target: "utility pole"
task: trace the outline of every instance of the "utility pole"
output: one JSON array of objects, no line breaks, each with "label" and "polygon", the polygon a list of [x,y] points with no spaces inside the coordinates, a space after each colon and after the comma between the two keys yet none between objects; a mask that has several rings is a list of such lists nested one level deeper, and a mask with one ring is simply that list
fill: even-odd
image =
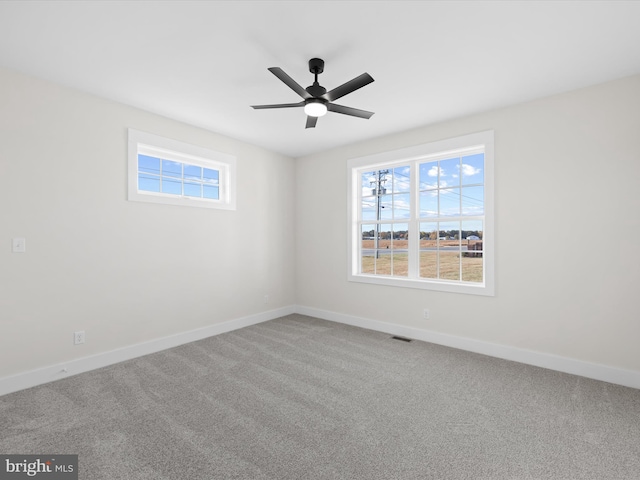
[{"label": "utility pole", "polygon": [[380,229],[381,211],[382,208],[381,203],[381,196],[386,194],[386,189],[383,184],[387,182],[386,175],[389,174],[389,170],[380,170],[376,172],[376,177],[369,182],[371,186],[376,185],[372,190],[376,197],[376,208],[377,212],[376,221],[377,219],[374,241],[374,247],[376,254],[376,259],[379,258],[378,248],[379,244]]}]

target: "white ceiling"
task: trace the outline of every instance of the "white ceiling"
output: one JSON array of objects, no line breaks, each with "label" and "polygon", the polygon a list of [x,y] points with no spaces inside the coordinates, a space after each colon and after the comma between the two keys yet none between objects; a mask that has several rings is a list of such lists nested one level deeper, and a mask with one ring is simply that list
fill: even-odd
[{"label": "white ceiling", "polygon": [[[306,155],[354,142],[640,73],[640,2],[592,1],[409,1],[230,1],[70,1],[5,1],[0,1],[0,65],[151,111],[295,157]],[[305,88],[313,82],[307,63],[311,57],[320,57],[327,63],[319,82],[329,90],[366,71],[374,77],[375,82],[338,100],[340,104],[376,112],[370,121],[333,113],[319,119],[317,128],[306,130],[303,109],[253,110],[249,105],[299,102],[300,98],[266,69],[278,65]]]}]

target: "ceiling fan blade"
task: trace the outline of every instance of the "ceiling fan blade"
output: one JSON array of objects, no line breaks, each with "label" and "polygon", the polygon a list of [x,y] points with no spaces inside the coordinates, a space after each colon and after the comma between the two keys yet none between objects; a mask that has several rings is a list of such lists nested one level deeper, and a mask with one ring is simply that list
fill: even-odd
[{"label": "ceiling fan blade", "polygon": [[282,108],[303,107],[305,104],[304,100],[303,102],[295,103],[282,104],[262,105],[252,105],[251,107],[255,109],[263,109]]},{"label": "ceiling fan blade", "polygon": [[312,96],[300,85],[287,74],[279,67],[272,67],[267,69],[272,73],[304,99],[312,98]]},{"label": "ceiling fan blade", "polygon": [[374,79],[367,73],[365,73],[341,85],[326,93],[323,97],[329,101],[333,101],[356,90],[365,86],[374,81]]},{"label": "ceiling fan blade", "polygon": [[317,121],[318,117],[310,116],[308,114],[305,128],[315,128]]},{"label": "ceiling fan blade", "polygon": [[330,111],[347,115],[368,119],[375,113],[373,112],[367,111],[345,106],[335,104],[331,103],[327,103],[327,109]]}]

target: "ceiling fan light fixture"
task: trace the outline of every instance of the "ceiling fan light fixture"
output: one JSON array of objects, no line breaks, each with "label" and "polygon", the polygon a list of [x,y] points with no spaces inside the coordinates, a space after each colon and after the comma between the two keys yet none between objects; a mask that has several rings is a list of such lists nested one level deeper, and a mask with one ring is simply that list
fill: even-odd
[{"label": "ceiling fan light fixture", "polygon": [[317,99],[311,99],[305,104],[304,109],[305,114],[309,116],[315,117],[319,117],[324,116],[327,112],[327,106],[321,101]]},{"label": "ceiling fan light fixture", "polygon": [[305,89],[279,67],[271,67],[267,69],[303,99],[301,102],[264,105],[251,105],[255,109],[271,109],[304,107],[304,111],[307,117],[305,128],[315,128],[318,117],[324,116],[328,111],[349,116],[368,119],[375,113],[333,103],[334,101],[375,81],[368,73],[364,73],[341,85],[329,91],[318,83],[318,75],[324,71],[324,61],[318,58],[314,58],[309,61],[309,70],[314,76],[314,83]]}]

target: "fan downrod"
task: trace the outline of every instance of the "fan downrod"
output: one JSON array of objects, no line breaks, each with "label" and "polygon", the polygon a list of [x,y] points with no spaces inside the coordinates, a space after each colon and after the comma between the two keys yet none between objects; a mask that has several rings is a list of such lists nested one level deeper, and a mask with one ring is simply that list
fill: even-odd
[{"label": "fan downrod", "polygon": [[[314,74],[314,83],[310,86],[305,89],[310,95],[316,99],[319,99],[328,91],[318,83],[318,75],[323,72],[324,68],[324,60],[317,58],[312,58],[309,62],[309,68],[310,72]],[[326,100],[322,99],[322,103],[326,103]]]}]

